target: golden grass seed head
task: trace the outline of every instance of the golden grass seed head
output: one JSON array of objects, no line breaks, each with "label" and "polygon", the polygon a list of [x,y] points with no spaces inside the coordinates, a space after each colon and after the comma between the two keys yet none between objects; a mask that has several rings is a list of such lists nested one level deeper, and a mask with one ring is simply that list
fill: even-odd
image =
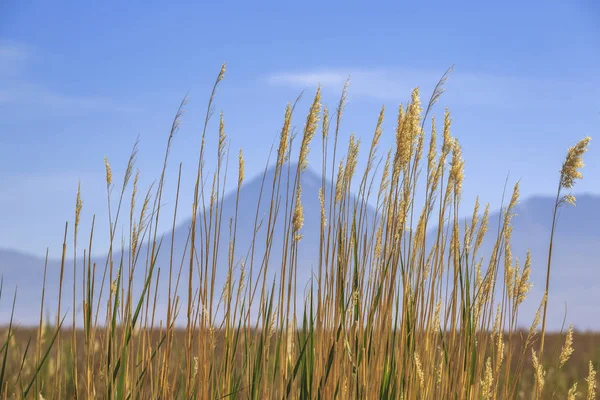
[{"label": "golden grass seed head", "polygon": [[320,215],[321,229],[323,232],[325,228],[327,223],[326,217],[325,204],[325,200],[323,187],[320,187],[319,190],[318,195],[320,207]]},{"label": "golden grass seed head", "polygon": [[574,350],[573,347],[573,328],[572,323],[568,329],[564,344],[561,350],[559,361],[559,369],[568,361]]},{"label": "golden grass seed head", "polygon": [[574,146],[569,148],[567,154],[565,161],[564,161],[560,172],[561,178],[561,188],[569,189],[573,187],[576,179],[582,179],[583,176],[579,170],[584,166],[583,161],[583,154],[587,151],[587,147],[592,138],[589,137],[585,137]]},{"label": "golden grass seed head", "polygon": [[502,365],[504,358],[505,351],[504,334],[504,330],[502,330],[498,333],[497,337],[496,348],[495,372],[496,375],[499,375],[500,369]]},{"label": "golden grass seed head", "polygon": [[574,195],[570,194],[565,194],[567,195],[564,195],[561,201],[563,203],[570,204],[568,205],[576,206],[576,199]]},{"label": "golden grass seed head", "polygon": [[471,221],[471,225],[470,227],[469,234],[470,240],[472,240],[477,225],[479,221],[479,211],[480,207],[479,196],[476,196],[475,204],[473,210]]},{"label": "golden grass seed head", "polygon": [[354,132],[350,137],[347,160],[345,169],[344,186],[344,190],[349,189],[349,185],[352,178],[355,172],[356,167],[358,159],[358,155],[360,146],[360,139],[357,141]]},{"label": "golden grass seed head", "polygon": [[226,63],[222,63],[222,65],[219,73],[217,79],[217,83],[224,79],[225,74],[226,70]]},{"label": "golden grass seed head", "polygon": [[433,327],[434,330],[437,331],[440,329],[441,325],[441,317],[440,319],[441,311],[441,300],[438,300],[438,301],[435,306],[434,312]]},{"label": "golden grass seed head", "polygon": [[575,400],[577,395],[577,382],[575,382],[571,388],[569,390],[567,396],[567,400]]},{"label": "golden grass seed head", "polygon": [[324,140],[327,136],[329,131],[330,121],[329,111],[328,107],[324,104],[323,110],[322,131],[322,137]]},{"label": "golden grass seed head", "polygon": [[449,109],[446,109],[445,111],[443,128],[443,132],[442,151],[443,159],[448,154],[452,148],[451,125],[452,121]]},{"label": "golden grass seed head", "polygon": [[417,352],[414,352],[414,359],[419,385],[422,392],[424,389],[425,382],[424,373],[421,361],[419,356]]},{"label": "golden grass seed head", "polygon": [[225,132],[224,123],[224,115],[222,111],[220,115],[219,126],[219,134],[218,149],[218,153],[219,159],[223,157],[225,149],[226,136]]},{"label": "golden grass seed head", "polygon": [[522,272],[519,279],[518,288],[516,297],[515,301],[517,306],[521,304],[525,299],[529,291],[533,286],[530,280],[531,264],[531,255],[529,249],[527,252],[525,264]]},{"label": "golden grass seed head", "polygon": [[476,237],[474,249],[474,252],[478,252],[477,251],[480,247],[487,232],[489,218],[489,214],[490,204],[488,203],[487,202],[484,212]]},{"label": "golden grass seed head", "polygon": [[442,382],[444,369],[443,366],[444,366],[445,354],[442,350],[443,349],[439,348],[439,355],[438,357],[440,361],[436,369],[436,382],[439,386]]},{"label": "golden grass seed head", "polygon": [[431,130],[429,147],[428,154],[428,173],[431,174],[433,173],[435,166],[435,161],[437,153],[437,142],[436,144],[437,139],[436,126],[435,117],[432,117],[432,123]]},{"label": "golden grass seed head", "polygon": [[81,197],[81,182],[79,179],[78,184],[78,186],[76,198],[75,217],[74,235],[77,237],[78,226],[79,226],[82,207],[83,203]]},{"label": "golden grass seed head", "polygon": [[336,120],[338,128],[341,121],[342,114],[347,102],[347,96],[348,90],[350,83],[350,78],[348,77],[344,84],[341,96],[338,105],[336,114],[337,114]]},{"label": "golden grass seed head", "polygon": [[376,237],[374,249],[374,257],[378,259],[381,255],[382,247],[383,227],[383,220],[382,223],[380,223],[376,232]]},{"label": "golden grass seed head", "polygon": [[408,109],[407,116],[408,121],[410,124],[410,128],[412,133],[413,141],[420,130],[421,120],[421,114],[423,110],[421,104],[421,100],[419,94],[419,89],[418,87],[412,90],[411,97],[411,102]]},{"label": "golden grass seed head", "polygon": [[400,172],[404,171],[408,164],[412,155],[413,141],[412,133],[407,126],[410,121],[408,121],[408,115],[405,117],[402,105],[400,105],[398,115],[398,121],[396,129],[396,152],[394,162],[394,176],[398,176]]},{"label": "golden grass seed head", "polygon": [[546,374],[540,361],[539,360],[535,350],[532,349],[532,362],[534,370],[535,376],[536,385],[537,389],[536,392],[540,398],[544,387]]},{"label": "golden grass seed head", "polygon": [[528,335],[526,341],[526,346],[528,346],[536,335],[537,333],[537,329],[540,323],[542,311],[546,303],[547,299],[547,294],[544,294],[544,295],[537,310],[533,320],[529,329]]},{"label": "golden grass seed head", "polygon": [[493,379],[493,375],[491,363],[491,359],[489,356],[486,361],[484,375],[481,381],[481,393],[482,399],[487,400],[492,399]]},{"label": "golden grass seed head", "polygon": [[516,270],[512,265],[512,251],[510,243],[511,242],[505,241],[504,267],[505,269],[505,283],[507,290],[508,297],[512,299],[514,288],[514,278],[516,274]]},{"label": "golden grass seed head", "polygon": [[589,371],[588,376],[586,379],[587,384],[588,388],[587,399],[590,400],[595,400],[596,396],[596,392],[597,386],[596,376],[597,372],[595,370],[591,361],[589,361]]},{"label": "golden grass seed head", "polygon": [[308,156],[310,149],[309,145],[316,131],[321,107],[321,90],[319,86],[318,88],[312,104],[307,118],[301,145],[300,149],[299,166],[301,171],[305,170],[308,165]]},{"label": "golden grass seed head", "polygon": [[301,201],[301,187],[299,185],[296,193],[296,197],[295,206],[292,219],[292,224],[294,236],[296,240],[300,240],[302,236],[298,233],[302,227],[304,223],[304,212],[303,207]]},{"label": "golden grass seed head", "polygon": [[462,157],[462,152],[461,148],[456,139],[453,139],[452,152],[452,157],[450,169],[450,178],[454,185],[454,191],[457,196],[462,192],[462,186],[464,178],[464,161]]},{"label": "golden grass seed head", "polygon": [[516,182],[514,186],[513,191],[510,202],[509,203],[508,210],[505,217],[509,219],[517,215],[513,213],[516,206],[517,206],[519,202],[520,192],[519,188],[520,188],[519,182]]},{"label": "golden grass seed head", "polygon": [[343,159],[341,159],[339,164],[336,182],[335,189],[335,204],[339,203],[342,199],[344,194],[343,192],[344,188],[344,184],[343,180],[344,176],[344,164]]},{"label": "golden grass seed head", "polygon": [[238,188],[241,187],[245,177],[245,166],[242,149],[239,150],[238,161]]},{"label": "golden grass seed head", "polygon": [[[369,152],[371,157],[375,156],[374,155],[383,132],[382,124],[383,124],[385,112],[385,106],[382,106],[378,119],[374,135],[372,140],[371,147]],[[373,162],[370,158],[369,163]]]},{"label": "golden grass seed head", "polygon": [[290,130],[292,115],[292,107],[288,102],[285,112],[284,121],[281,132],[277,158],[277,167],[281,167],[286,157],[287,151],[289,144],[290,134]]},{"label": "golden grass seed head", "polygon": [[379,191],[379,196],[381,196],[386,190],[389,185],[389,171],[390,167],[391,149],[387,154],[382,174]]},{"label": "golden grass seed head", "polygon": [[112,172],[108,159],[109,158],[105,156],[104,159],[106,174],[106,180],[107,186],[110,186],[112,183]]}]

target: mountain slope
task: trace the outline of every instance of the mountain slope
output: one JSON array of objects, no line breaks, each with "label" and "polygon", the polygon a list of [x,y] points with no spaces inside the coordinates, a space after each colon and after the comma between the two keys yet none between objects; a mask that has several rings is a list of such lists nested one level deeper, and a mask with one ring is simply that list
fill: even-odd
[{"label": "mountain slope", "polygon": [[[577,207],[562,207],[556,233],[550,287],[548,325],[550,329],[559,329],[563,323],[564,303],[568,305],[567,322],[572,322],[579,329],[600,329],[600,313],[597,308],[600,303],[600,195],[578,195]],[[513,255],[523,263],[527,249],[531,249],[533,288],[520,313],[521,324],[528,326],[541,299],[545,281],[548,245],[554,198],[537,196],[524,201],[514,210],[518,214],[513,220]],[[265,249],[265,234],[269,214],[273,168],[267,171],[257,218],[256,206],[261,192],[262,177],[251,179],[243,185],[240,191],[237,230],[236,234],[234,279],[238,279],[243,260],[247,277],[251,269],[255,278],[260,269]],[[38,319],[44,264],[43,259],[13,251],[0,249],[0,272],[4,279],[4,288],[0,306],[0,324],[9,320],[13,287],[18,286],[19,292],[15,313],[15,320],[27,324],[36,324]],[[308,169],[302,175],[302,202],[304,209],[303,237],[298,248],[297,300],[303,300],[307,283],[318,268],[319,252],[320,206],[317,192],[321,186],[321,176]],[[233,193],[225,196],[222,207],[222,227],[215,273],[216,292],[220,290],[226,282],[229,241],[229,220],[235,216],[237,194]],[[279,280],[284,234],[285,207],[286,201],[287,174],[285,171],[281,184],[281,205],[273,239],[267,281]],[[188,237],[191,220],[176,227],[174,234],[173,262],[175,273],[182,267],[182,279],[180,285],[181,301],[185,301],[189,268]],[[162,239],[162,246],[156,265],[161,274],[157,298],[157,316],[166,313],[171,237],[170,231]],[[55,312],[60,266],[60,261],[49,260],[45,309]],[[72,292],[73,261],[68,259],[65,266],[63,310],[70,308]],[[489,256],[498,227],[498,213],[490,215],[489,230],[480,252],[481,256]],[[101,279],[107,256],[96,256],[97,268],[97,279]],[[199,244],[203,234],[200,227],[197,232],[198,257],[204,257]],[[254,259],[251,255],[256,219],[257,225]],[[375,210],[371,208],[366,211],[370,222],[376,217]],[[142,279],[135,278],[135,289],[139,292]],[[197,288],[199,277],[198,272],[194,272],[193,279]],[[296,166],[292,165],[289,175],[294,176]],[[144,262],[138,268],[138,273],[143,274]],[[118,260],[120,256],[116,252],[113,259]],[[146,254],[146,248],[142,248],[142,254]],[[78,283],[82,277],[78,271]]]}]

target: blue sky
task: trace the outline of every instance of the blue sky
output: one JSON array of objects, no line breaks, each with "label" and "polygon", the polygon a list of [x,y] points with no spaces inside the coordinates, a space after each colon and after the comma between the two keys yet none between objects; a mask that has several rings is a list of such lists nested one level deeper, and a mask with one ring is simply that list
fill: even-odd
[{"label": "blue sky", "polygon": [[[342,127],[342,141],[353,131],[367,142],[374,128],[379,110],[384,103],[388,109],[381,149],[392,146],[395,111],[417,85],[426,97],[448,66],[456,67],[435,113],[440,118],[446,105],[453,113],[453,134],[459,138],[466,161],[465,206],[471,207],[476,194],[497,209],[508,172],[511,182],[521,178],[523,196],[554,193],[565,149],[587,134],[595,138],[600,123],[600,7],[595,1],[493,2],[443,2],[425,7],[376,4],[365,6],[311,3],[264,3],[241,6],[232,2],[199,4],[129,3],[46,2],[6,0],[0,3],[0,246],[42,254],[49,245],[52,255],[59,256],[65,220],[72,220],[77,182],[81,178],[84,203],[82,233],[95,213],[100,229],[107,220],[103,157],[108,155],[118,180],[138,134],[141,139],[138,163],[144,185],[149,185],[158,175],[170,124],[181,98],[189,91],[191,100],[172,153],[167,190],[173,193],[178,162],[184,163],[181,220],[189,215],[202,121],[210,88],[223,61],[229,68],[217,95],[216,111],[223,111],[232,155],[244,148],[247,177],[259,174],[281,124],[285,105],[303,89],[307,90],[295,121],[300,127],[315,86],[322,84],[325,100],[333,110],[346,77],[351,76],[349,102]],[[594,140],[585,159],[584,181],[577,183],[577,191],[600,194],[600,155]],[[97,238],[95,248],[101,251],[107,244],[106,235]],[[216,118],[208,135],[216,139]],[[206,160],[209,167],[214,159],[212,153]]]}]

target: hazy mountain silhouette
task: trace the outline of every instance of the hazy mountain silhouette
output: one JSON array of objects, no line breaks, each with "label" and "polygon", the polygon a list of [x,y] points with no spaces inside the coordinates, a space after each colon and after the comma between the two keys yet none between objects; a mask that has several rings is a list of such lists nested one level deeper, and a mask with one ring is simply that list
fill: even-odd
[{"label": "hazy mountain silhouette", "polygon": [[[566,324],[572,323],[581,329],[600,329],[600,241],[600,196],[585,194],[577,195],[577,206],[560,206],[553,247],[549,299],[548,326],[557,329],[562,325],[566,306]],[[550,236],[553,210],[556,199],[552,197],[534,196],[524,201],[515,208],[517,216],[512,219],[513,233],[511,242],[513,246],[513,258],[518,257],[521,267],[525,260],[527,249],[531,251],[532,266],[531,279],[534,285],[520,312],[523,321],[531,321],[542,298],[545,286]],[[498,227],[499,213],[490,215],[490,224],[487,239],[482,249],[482,254],[490,254]]]},{"label": "hazy mountain silhouette", "polygon": [[[259,272],[266,248],[265,241],[273,185],[274,167],[266,171],[263,184],[262,174],[244,183],[240,189],[234,262],[234,279],[238,280],[242,261],[244,262],[246,277],[252,271],[254,278]],[[4,274],[4,293],[0,302],[0,324],[10,318],[12,296],[9,300],[6,289],[18,286],[18,297],[15,310],[15,318],[25,324],[34,324],[38,322],[43,277],[44,259],[7,250],[0,249],[0,274]],[[307,168],[301,175],[302,194],[301,199],[304,211],[303,237],[298,246],[297,260],[299,267],[297,272],[298,301],[303,299],[306,286],[318,267],[319,255],[320,205],[318,191],[322,184],[321,176]],[[275,225],[267,277],[269,284],[276,278],[278,283],[280,271],[275,267],[281,265],[286,216],[286,204],[292,204],[291,199],[285,199],[289,183],[290,191],[294,182],[297,164],[284,165],[280,183],[279,211]],[[216,292],[220,293],[226,281],[230,235],[229,221],[236,215],[236,191],[224,196],[221,211],[221,235],[218,245],[217,268],[215,274]],[[178,291],[182,296],[182,301],[186,301],[189,266],[189,251],[188,240],[191,223],[191,218],[177,226],[174,232],[173,264],[176,275],[183,261],[181,283]],[[166,315],[168,287],[168,274],[172,236],[170,231],[164,234],[156,266],[161,272],[158,290],[157,315]],[[46,290],[46,309],[55,312],[57,304],[60,264],[59,260],[49,260]],[[62,311],[68,309],[72,302],[73,260],[66,260],[64,278]],[[135,285],[139,293],[142,283],[147,247],[143,246],[140,254]],[[98,263],[96,277],[100,281],[106,262],[106,255],[95,255],[92,260]],[[201,224],[204,215],[199,215],[196,240],[197,246],[196,257],[202,257],[199,244],[203,236]],[[371,222],[376,211],[369,206],[365,213]],[[254,257],[250,256],[255,227],[257,231],[254,246]],[[77,281],[81,282],[81,270],[83,263],[79,261]],[[113,252],[113,258],[117,266],[121,252]],[[198,287],[199,275],[194,271],[194,287]],[[329,205],[330,196],[326,192],[325,201]],[[327,181],[327,191],[331,184]],[[79,282],[77,291],[81,291]],[[76,296],[81,299],[80,292]],[[260,206],[257,211],[260,196]]]},{"label": "hazy mountain silhouette", "polygon": [[[550,292],[550,308],[548,326],[552,329],[559,329],[563,321],[564,302],[568,304],[567,322],[572,322],[576,328],[600,330],[600,258],[600,195],[578,195],[576,207],[562,207],[556,234]],[[522,325],[529,325],[544,289],[548,245],[554,198],[537,196],[524,201],[515,209],[518,216],[513,219],[513,255],[523,263],[527,249],[531,249],[533,290],[520,311]],[[15,251],[0,249],[0,272],[3,276],[3,289],[0,301],[0,323],[6,323],[10,317],[13,289],[18,285],[18,296],[15,308],[15,320],[23,324],[37,324],[43,276],[44,259]],[[318,193],[322,181],[321,176],[308,169],[302,173],[302,201],[305,216],[298,256],[297,299],[303,299],[306,285],[318,267],[320,212]],[[258,201],[261,191],[262,175],[245,182],[240,190],[238,220],[236,238],[234,279],[239,277],[241,259],[245,261],[245,270],[248,275],[252,259],[249,253],[252,241]],[[217,292],[223,287],[226,277],[229,240],[229,219],[235,215],[236,192],[225,195],[222,208],[222,224],[216,275]],[[268,219],[274,169],[267,170],[258,216],[259,225],[254,250],[253,275],[257,275],[265,249],[265,231]],[[269,262],[268,281],[272,282],[279,273],[274,267],[280,264],[284,227],[286,198],[287,174],[285,169],[281,182],[281,204],[273,241],[273,248]],[[163,236],[161,251],[156,264],[161,271],[158,293],[157,316],[165,315],[171,232]],[[60,268],[60,261],[49,260],[46,295],[46,310],[55,314]],[[185,252],[191,221],[186,221],[176,228],[174,234],[174,269],[178,271]],[[73,259],[65,264],[63,310],[67,311],[72,299]],[[489,256],[496,231],[499,213],[490,214],[489,232],[479,255]],[[181,301],[185,303],[189,257],[185,255],[180,286]],[[97,278],[101,279],[106,259],[106,255],[94,256],[97,266]],[[290,167],[291,185],[295,174],[296,164]],[[367,212],[370,221],[375,215],[375,210],[370,207]],[[136,277],[136,289],[140,289],[142,279]],[[143,275],[144,265],[143,261],[137,269]],[[196,288],[199,277],[195,271],[194,278]],[[79,305],[82,293],[77,293]],[[81,282],[81,271],[76,280]],[[113,258],[118,261],[119,252]],[[80,261],[78,267],[80,272],[82,265]],[[80,282],[76,290],[81,291]]]}]

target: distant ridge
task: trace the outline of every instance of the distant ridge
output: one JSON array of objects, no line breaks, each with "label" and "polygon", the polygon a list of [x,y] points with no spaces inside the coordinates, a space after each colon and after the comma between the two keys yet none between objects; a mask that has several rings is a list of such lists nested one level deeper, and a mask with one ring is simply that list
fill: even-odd
[{"label": "distant ridge", "polygon": [[[562,310],[567,302],[567,322],[572,322],[576,328],[600,330],[600,313],[597,308],[600,303],[600,195],[582,194],[577,196],[577,207],[562,207],[557,228],[550,288],[549,310]],[[519,215],[513,219],[513,255],[523,262],[527,249],[531,249],[533,289],[519,314],[523,325],[529,324],[541,298],[545,278],[548,244],[554,198],[547,196],[534,196],[522,201],[514,211]],[[10,315],[12,290],[18,286],[18,296],[14,317],[23,324],[37,324],[39,316],[40,295],[43,277],[44,259],[18,251],[0,248],[0,272],[3,276],[3,295],[0,301],[0,324],[7,321]],[[318,235],[320,223],[320,208],[318,193],[322,181],[321,176],[309,168],[302,172],[302,201],[305,213],[302,232],[304,236],[299,245],[298,300],[303,300],[305,287],[318,267],[319,241]],[[245,258],[247,270],[251,262],[248,256],[253,234],[257,203],[263,178],[262,174],[245,182],[241,187],[235,258],[239,274],[239,261]],[[227,255],[229,236],[229,218],[235,214],[235,191],[223,198],[222,236],[219,243],[219,262],[224,263]],[[46,308],[55,312],[60,261],[50,260],[48,266]],[[191,221],[188,219],[175,228],[174,263],[177,270],[183,257]],[[161,250],[156,266],[162,269],[157,314],[166,308],[166,273],[169,263],[169,246]],[[258,211],[259,218],[267,218],[269,206],[274,168],[269,168],[266,172],[261,205]],[[498,212],[490,215],[489,231],[479,254],[489,256],[497,228]],[[264,229],[257,234],[258,239],[255,245],[255,275],[264,249]],[[549,313],[548,327],[555,330],[560,329],[564,316],[559,312]],[[281,234],[275,236],[270,264],[274,267],[281,258],[277,251],[281,244]],[[225,283],[226,268],[219,268],[216,274],[217,289]],[[68,260],[65,269],[65,282],[72,282],[73,260]],[[281,208],[276,230],[282,233],[285,208]],[[97,254],[94,258],[98,263],[97,270],[103,270],[106,256]],[[281,184],[283,193],[287,184],[287,169],[284,168]],[[171,232],[164,234],[163,244],[171,244]],[[290,175],[293,180],[297,165],[290,164]],[[69,291],[66,287],[64,300],[70,307]],[[376,216],[374,208],[368,208],[369,219]],[[270,271],[270,279],[274,278],[278,271]]]}]

